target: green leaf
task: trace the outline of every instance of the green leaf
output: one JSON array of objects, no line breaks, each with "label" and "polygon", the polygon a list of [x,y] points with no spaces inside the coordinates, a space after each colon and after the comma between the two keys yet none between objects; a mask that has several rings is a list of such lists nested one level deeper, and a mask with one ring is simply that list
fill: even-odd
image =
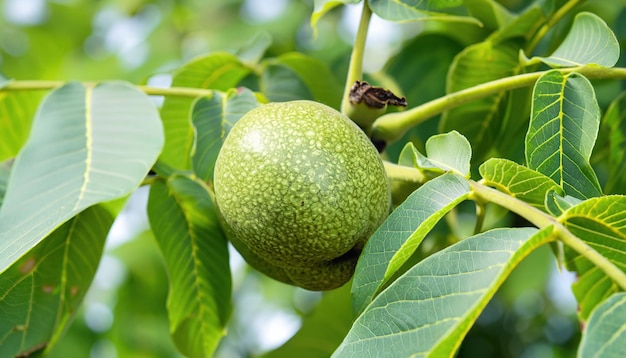
[{"label": "green leaf", "polygon": [[619,58],[620,47],[615,35],[603,20],[598,16],[589,12],[581,12],[575,16],[574,22],[570,31],[559,47],[548,57],[534,57],[527,61],[526,65],[536,64],[540,61],[552,67],[568,67],[581,66],[591,64],[607,67],[611,67],[615,65]]},{"label": "green leaf", "polygon": [[15,157],[26,141],[28,137],[33,119],[42,96],[37,93],[28,91],[26,92],[0,92],[0,133],[2,133],[2,140],[0,140],[0,161]]},{"label": "green leaf", "polygon": [[331,10],[336,7],[345,4],[356,4],[362,1],[360,0],[314,0],[314,10],[310,22],[311,26],[314,31],[316,37],[317,33],[317,24],[322,17]]},{"label": "green leaf", "polygon": [[211,98],[202,97],[197,100],[193,108],[192,121],[195,135],[194,146],[192,150],[192,161],[194,172],[204,181],[212,181],[215,162],[222,144],[233,125],[248,111],[259,106],[254,93],[247,89],[233,90],[224,93],[216,91]]},{"label": "green leaf", "polygon": [[[496,44],[490,41],[485,41],[465,48],[455,59],[449,70],[447,88],[448,93],[456,92],[476,85],[514,75],[518,73],[518,46],[513,42],[509,42]],[[481,161],[492,150],[492,143],[496,143],[501,133],[503,111],[501,108],[507,104],[507,93],[504,92],[468,103],[445,112],[440,123],[440,131],[445,132],[456,130],[462,134],[472,143],[482,144],[475,148],[474,159]]]},{"label": "green leaf", "polygon": [[155,161],[163,146],[163,132],[157,110],[151,100],[143,93],[131,86],[120,82],[110,82],[87,88],[78,83],[68,84],[51,92],[43,102],[33,123],[30,137],[13,164],[3,205],[0,209],[0,274],[53,230],[70,218],[93,204],[111,200],[125,196],[139,185]]},{"label": "green leaf", "polygon": [[608,177],[605,186],[605,192],[612,193],[619,191],[623,193],[626,186],[626,92],[622,92],[611,104],[607,110],[601,122],[602,129],[608,138],[609,156],[607,165],[608,169]]},{"label": "green leaf", "polygon": [[502,23],[500,28],[489,36],[489,40],[495,43],[503,42],[506,40],[523,37],[526,40],[530,39],[536,32],[539,27],[545,23],[546,16],[540,5],[531,5],[521,14],[516,16],[509,21]]},{"label": "green leaf", "polygon": [[493,0],[464,0],[463,2],[471,15],[482,23],[486,29],[493,30],[499,29],[511,23],[516,17],[503,6],[495,1]]},{"label": "green leaf", "polygon": [[528,167],[550,177],[564,189],[565,194],[582,199],[598,196],[602,194],[598,180],[589,161],[597,136],[599,126],[600,112],[592,85],[586,78],[576,73],[563,75],[555,69],[541,76],[534,87],[531,119],[526,138],[526,158]]},{"label": "green leaf", "polygon": [[0,277],[0,351],[1,357],[13,357],[44,349],[48,350],[56,343],[67,328],[84,297],[95,275],[109,229],[113,222],[112,216],[101,206],[92,206],[79,214],[58,228],[3,273]]},{"label": "green leaf", "polygon": [[270,63],[266,67],[261,77],[261,92],[272,102],[282,102],[301,99],[313,100],[315,98],[306,84],[300,76],[286,65],[274,63]]},{"label": "green leaf", "polygon": [[[174,73],[172,87],[187,87],[218,90],[225,91],[238,85],[241,80],[251,72],[234,54],[218,52],[195,59],[181,67]],[[191,169],[190,155],[193,144],[193,130],[191,123],[192,107],[195,99],[189,97],[175,96],[166,96],[161,109],[161,116],[165,132],[165,144],[163,152],[159,159],[165,163],[177,169]]]},{"label": "green leaf", "polygon": [[626,356],[626,346],[624,343],[626,340],[626,293],[622,292],[614,294],[596,308],[591,314],[588,322],[583,332],[577,356],[579,357],[618,358]]},{"label": "green leaf", "polygon": [[492,186],[535,207],[545,211],[544,203],[547,193],[556,190],[560,195],[562,192],[561,188],[550,178],[533,170],[506,159],[498,159],[494,158],[488,160],[480,166],[479,171],[485,181],[485,185]]},{"label": "green leaf", "polygon": [[469,184],[466,179],[452,173],[448,173],[429,181],[414,192],[398,207],[391,214],[368,241],[358,261],[352,287],[353,300],[352,305],[355,313],[362,312],[377,293],[403,264],[408,260],[425,237],[439,220],[449,211],[467,198],[470,192]]},{"label": "green leaf", "polygon": [[581,200],[571,196],[562,196],[562,190],[552,190],[547,193],[545,200],[545,207],[549,213],[556,217],[561,215],[570,208],[582,202]]},{"label": "green leaf", "polygon": [[478,26],[482,26],[481,22],[477,19],[467,16],[460,16],[454,15],[454,10],[464,4],[462,0],[430,0],[426,1],[422,0],[369,0],[368,2],[373,12],[377,15],[384,19],[396,22],[402,22],[424,20],[436,20],[454,22],[462,22],[474,24]]},{"label": "green leaf", "polygon": [[328,66],[324,62],[300,53],[293,52],[284,54],[270,62],[273,64],[278,64],[286,66],[298,76],[316,101],[323,103],[336,109],[339,108],[343,91],[342,84],[336,81],[335,77]]},{"label": "green leaf", "polygon": [[[626,271],[626,196],[604,196],[602,197],[589,199],[567,210],[559,219],[568,230],[610,261],[622,271]],[[579,303],[579,315],[584,321],[598,304],[618,290],[616,284],[601,270],[582,256],[565,246],[566,267],[578,273],[578,280],[573,284],[572,289]]]},{"label": "green leaf", "polygon": [[237,52],[237,57],[242,61],[250,65],[254,65],[258,63],[263,57],[265,53],[272,43],[272,35],[265,31],[263,31],[256,34],[241,48]]},{"label": "green leaf", "polygon": [[[469,141],[462,135],[456,131],[432,136],[427,141],[425,147],[428,158],[424,161],[428,165],[433,165],[446,171],[450,171],[465,177],[469,177],[470,165],[472,150]],[[420,162],[418,157],[418,164],[421,168]]]},{"label": "green leaf", "polygon": [[454,355],[464,337],[498,288],[520,261],[536,248],[550,240],[551,227],[538,232],[535,228],[512,228],[492,230],[466,239],[428,257],[411,268],[382,292],[355,321],[350,331],[332,357],[363,357],[374,351],[380,357],[449,357]]},{"label": "green leaf", "polygon": [[227,241],[218,222],[216,210],[208,191],[202,184],[187,177],[176,174],[168,178],[167,182],[158,181],[153,184],[150,192],[148,204],[148,216],[153,232],[165,259],[170,281],[170,287],[167,305],[170,322],[170,330],[176,346],[185,355],[191,357],[211,357],[221,339],[225,334],[225,328],[231,312],[231,281]]},{"label": "green leaf", "polygon": [[12,166],[14,160],[10,159],[3,162],[0,162],[0,209],[2,206],[3,200],[5,195]]},{"label": "green leaf", "polygon": [[324,292],[322,298],[312,312],[303,318],[302,326],[298,332],[281,347],[262,356],[264,358],[308,358],[329,357],[338,346],[349,330],[352,323],[352,318],[350,304],[350,285],[345,285],[340,288],[332,291]]}]

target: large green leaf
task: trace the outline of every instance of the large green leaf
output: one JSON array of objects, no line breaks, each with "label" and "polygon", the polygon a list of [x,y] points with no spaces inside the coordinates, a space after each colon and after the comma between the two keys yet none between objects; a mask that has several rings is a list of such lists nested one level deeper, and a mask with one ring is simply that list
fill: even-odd
[{"label": "large green leaf", "polygon": [[339,109],[341,99],[343,91],[342,85],[336,81],[335,77],[329,68],[324,62],[300,53],[293,52],[284,54],[275,59],[271,60],[270,63],[284,65],[294,72],[306,86],[316,101],[323,103],[337,109]]},{"label": "large green leaf", "polygon": [[[621,270],[626,272],[626,196],[604,196],[602,197],[589,199],[567,210],[559,219],[570,232],[584,241],[593,249],[605,257]],[[572,289],[579,303],[579,315],[584,321],[589,315],[593,309],[605,299],[618,290],[617,286],[601,269],[594,265],[581,255],[566,248],[566,264],[568,268],[578,273],[578,280],[573,284]]]},{"label": "large green leaf", "polygon": [[218,222],[216,209],[206,187],[200,183],[182,175],[174,174],[166,182],[158,181],[153,184],[149,195],[148,208],[149,221],[156,239],[164,256],[170,280],[170,289],[167,304],[170,321],[170,330],[175,343],[182,353],[190,357],[211,357],[224,333],[231,310],[231,281],[227,241]]},{"label": "large green leaf", "polygon": [[448,357],[453,356],[464,337],[498,288],[520,261],[536,248],[550,240],[551,227],[538,232],[535,228],[513,228],[509,229],[497,229],[468,238],[432,255],[415,265],[378,295],[357,319],[333,357],[362,357],[375,352],[377,357]]},{"label": "large green leaf", "polygon": [[598,16],[592,13],[586,12],[582,12],[577,14],[571,29],[567,36],[558,48],[548,57],[535,57],[527,64],[532,64],[541,61],[553,67],[567,67],[580,66],[590,64],[595,64],[606,67],[611,67],[615,65],[619,58],[620,47],[615,35],[603,20]]},{"label": "large green leaf", "polygon": [[[518,70],[518,47],[514,42],[496,43],[485,41],[467,47],[462,52],[458,54],[450,68],[448,75],[447,88],[448,93],[455,92],[490,81],[517,74]],[[496,143],[501,132],[503,114],[501,109],[506,103],[507,93],[504,92],[468,103],[445,112],[440,123],[440,132],[447,132],[455,130],[466,136],[470,143],[482,144],[474,148],[475,152],[474,159],[481,160],[492,148],[492,143]]]},{"label": "large green leaf", "polygon": [[607,110],[601,122],[602,130],[605,135],[608,139],[608,143],[599,143],[602,145],[608,145],[608,177],[605,186],[606,193],[618,193],[626,194],[626,98],[626,92],[622,92],[611,104]]},{"label": "large green leaf", "polygon": [[65,85],[50,93],[41,106],[34,121],[30,137],[13,164],[3,205],[0,209],[0,273],[65,221],[93,204],[112,200],[126,195],[137,187],[148,172],[161,150],[163,143],[162,126],[155,106],[148,97],[131,86],[120,82],[112,82],[89,87],[76,83]]},{"label": "large green leaf", "polygon": [[342,340],[349,330],[352,323],[352,317],[350,305],[350,285],[345,285],[338,289],[330,291],[324,293],[320,301],[311,313],[303,317],[302,326],[298,332],[281,347],[262,356],[264,358],[311,358],[328,357],[338,347]]},{"label": "large green leaf", "polygon": [[[178,69],[174,74],[171,86],[180,87],[187,87],[218,90],[225,91],[236,86],[251,70],[244,65],[235,55],[220,52],[197,58],[191,61]],[[193,130],[191,123],[192,107],[195,99],[189,97],[167,96],[164,101],[161,110],[161,115],[165,132],[165,146],[159,160],[175,168],[182,169],[191,169],[191,161],[190,156],[193,144]]]},{"label": "large green leaf", "polygon": [[459,8],[463,4],[463,0],[369,0],[368,2],[373,12],[384,19],[397,22],[403,22],[421,20],[438,20],[471,23],[477,25],[482,26],[481,22],[473,17],[454,15],[455,8]]},{"label": "large green leaf", "polygon": [[30,132],[31,124],[41,98],[40,95],[34,92],[0,92],[0,133],[2,133],[2,138],[0,141],[0,161],[10,158],[15,157],[26,141]]},{"label": "large green leaf", "polygon": [[531,119],[526,138],[526,158],[528,167],[551,178],[564,189],[566,194],[583,199],[602,195],[597,178],[589,161],[598,134],[600,114],[593,87],[586,78],[576,73],[564,75],[553,69],[541,76],[534,87]]},{"label": "large green leaf", "polygon": [[303,99],[313,100],[314,96],[302,78],[293,70],[284,64],[274,63],[269,63],[265,68],[261,78],[261,91],[271,102],[282,102]]},{"label": "large green leaf", "polygon": [[467,198],[470,192],[469,183],[465,178],[452,173],[448,173],[429,181],[414,192],[398,207],[391,214],[368,241],[358,261],[352,287],[353,299],[353,309],[355,313],[362,312],[378,292],[396,272],[411,256],[424,238],[441,218],[454,207]]},{"label": "large green leaf", "polygon": [[255,95],[248,89],[237,90],[233,89],[225,93],[216,91],[211,98],[202,97],[197,100],[193,107],[192,122],[194,128],[195,138],[192,153],[192,161],[194,172],[205,181],[212,180],[215,161],[222,144],[233,125],[250,110],[258,105]]},{"label": "large green leaf", "polygon": [[554,190],[561,194],[562,190],[552,179],[540,173],[518,164],[509,160],[492,158],[481,165],[479,169],[481,175],[485,181],[486,185],[492,186],[539,209],[546,210],[544,205],[546,196],[549,191]]},{"label": "large green leaf", "polygon": [[0,344],[0,357],[12,357],[22,354],[27,355],[37,350],[50,349],[58,340],[67,328],[84,297],[96,272],[108,231],[113,222],[112,216],[101,206],[93,206],[82,212],[58,228],[0,276]]},{"label": "large green leaf", "polygon": [[621,358],[626,356],[626,314],[626,293],[622,292],[613,295],[601,304],[593,311],[585,328],[582,337],[577,356],[583,358],[593,357],[602,358]]}]

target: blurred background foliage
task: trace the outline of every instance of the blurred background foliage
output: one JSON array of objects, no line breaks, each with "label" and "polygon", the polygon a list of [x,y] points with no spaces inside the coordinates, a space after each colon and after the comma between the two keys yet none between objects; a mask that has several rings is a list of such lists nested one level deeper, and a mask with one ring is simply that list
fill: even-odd
[{"label": "blurred background foliage", "polygon": [[[215,51],[237,52],[259,33],[268,33],[273,41],[264,56],[273,57],[292,51],[305,53],[328,64],[340,84],[343,80],[360,10],[357,6],[338,7],[320,20],[316,38],[308,21],[314,8],[311,0],[0,0],[0,72],[9,78],[19,79],[92,81],[114,79],[160,86],[169,86],[172,71],[192,58]],[[108,240],[108,248],[93,286],[79,314],[65,336],[51,353],[53,357],[178,357],[169,335],[165,305],[168,287],[163,261],[149,230],[145,216],[146,191],[141,189],[130,199],[116,222]],[[247,268],[233,251],[231,261],[234,281],[234,310],[228,333],[217,352],[217,357],[246,357],[266,354],[270,357],[323,356],[316,348],[338,344],[350,326],[349,286],[324,295],[290,287],[268,279]],[[545,248],[531,255],[505,284],[469,333],[459,353],[459,357],[566,357],[574,355],[580,332],[576,318],[576,305],[570,291],[571,275],[558,272],[549,249]],[[464,24],[445,24],[458,27],[454,32],[435,23],[394,24],[374,18],[369,35],[365,67],[370,81],[392,87],[407,96],[411,107],[445,94],[446,71],[455,55],[467,45],[485,38],[480,29],[468,30]],[[593,1],[586,5],[606,20],[623,43],[626,24],[622,1]],[[473,217],[461,211],[447,217],[434,234],[445,238],[473,228]],[[436,131],[436,121],[428,121],[408,136],[418,144]],[[620,89],[616,82],[598,83],[601,103],[604,107]],[[552,38],[562,37],[571,20],[566,18],[540,46],[539,51],[550,49]],[[513,11],[521,10],[533,1],[507,0],[500,2]],[[287,345],[272,352],[288,340]]]}]

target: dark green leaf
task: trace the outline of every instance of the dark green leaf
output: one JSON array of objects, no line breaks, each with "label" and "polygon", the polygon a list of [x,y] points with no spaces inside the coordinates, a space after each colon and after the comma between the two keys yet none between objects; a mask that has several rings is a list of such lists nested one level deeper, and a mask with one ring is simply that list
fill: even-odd
[{"label": "dark green leaf", "polygon": [[[490,81],[517,74],[518,70],[518,47],[512,42],[495,44],[489,40],[468,47],[458,55],[452,65],[448,76],[447,91],[449,93],[458,91]],[[482,144],[475,148],[474,159],[481,160],[492,149],[490,144],[497,142],[502,124],[501,106],[506,105],[507,93],[504,92],[468,103],[445,112],[440,123],[440,131],[445,132],[456,130],[463,134],[471,143]]]},{"label": "dark green leaf", "polygon": [[429,181],[414,192],[397,208],[393,212],[372,236],[366,245],[358,261],[352,287],[353,299],[353,309],[355,313],[362,312],[378,292],[402,265],[408,260],[424,238],[441,218],[453,208],[466,199],[470,192],[469,183],[466,179],[454,174],[448,173]]},{"label": "dark green leaf", "polygon": [[378,295],[353,324],[352,328],[332,357],[362,357],[374,352],[381,357],[448,357],[453,356],[469,329],[502,283],[520,261],[536,248],[550,240],[551,227],[538,232],[535,228],[513,228],[492,230],[466,239],[428,257],[414,266]]},{"label": "dark green leaf", "polygon": [[[608,259],[619,269],[626,272],[626,196],[604,196],[602,197],[589,199],[567,210],[559,219],[568,230],[586,243],[593,249]],[[584,321],[598,304],[618,290],[616,284],[599,268],[591,263],[584,257],[566,247],[566,264],[569,269],[578,272],[578,280],[573,284],[572,289],[579,303],[579,315]]]},{"label": "dark green leaf", "polygon": [[562,194],[561,188],[550,178],[542,174],[528,168],[506,159],[499,159],[493,158],[482,164],[479,169],[481,175],[485,181],[486,185],[492,186],[535,207],[545,211],[544,203],[547,193],[552,190],[556,190]]},{"label": "dark green leaf", "polygon": [[[172,87],[187,87],[218,90],[225,91],[236,86],[251,70],[244,65],[235,55],[219,52],[195,59],[181,67],[174,73]],[[163,152],[159,159],[172,167],[180,169],[191,169],[190,155],[193,144],[193,130],[191,124],[192,107],[194,99],[189,97],[167,96],[161,109],[161,115],[165,132],[165,144]]]},{"label": "dark green leaf", "polygon": [[565,194],[584,199],[601,195],[601,189],[594,171],[589,163],[589,159],[598,134],[600,113],[593,87],[586,78],[576,73],[564,75],[554,69],[541,76],[534,88],[531,120],[526,138],[526,158],[528,167],[550,177],[564,189]]},{"label": "dark green leaf", "polygon": [[175,343],[182,353],[190,357],[211,357],[225,332],[225,328],[231,312],[231,281],[227,241],[218,222],[216,210],[208,191],[202,184],[187,177],[175,174],[165,182],[159,180],[153,184],[150,193],[148,205],[148,215],[153,232],[165,259],[170,281],[170,288],[167,306],[170,319],[170,330]]},{"label": "dark green leaf", "polygon": [[[606,193],[611,193],[618,192],[625,193],[626,183],[626,92],[622,92],[611,104],[607,110],[601,124],[603,131],[608,138],[609,156],[607,165],[609,173],[605,189]],[[605,145],[608,143],[600,143]]]},{"label": "dark green leaf", "polygon": [[615,358],[621,358],[626,356],[626,323],[626,293],[622,292],[614,294],[596,308],[591,314],[583,333],[577,356],[580,357]]},{"label": "dark green leaf", "polygon": [[79,214],[58,228],[3,273],[0,277],[0,351],[1,357],[12,357],[22,354],[26,355],[36,350],[49,349],[54,345],[67,328],[84,297],[93,279],[101,256],[108,231],[113,222],[112,216],[100,206],[92,206]]},{"label": "dark green leaf", "polygon": [[225,138],[232,127],[245,113],[258,106],[255,95],[249,90],[244,89],[240,90],[232,90],[225,93],[216,91],[211,98],[199,98],[193,106],[192,123],[194,127],[195,139],[192,154],[192,161],[194,172],[204,181],[212,180],[215,161]]},{"label": "dark green leaf", "polygon": [[558,48],[548,57],[535,57],[530,60],[528,64],[532,64],[541,61],[553,67],[569,67],[593,64],[606,67],[611,67],[615,65],[619,58],[619,43],[614,34],[604,21],[598,16],[592,13],[586,12],[582,12],[577,14],[571,29],[567,36]]},{"label": "dark green leaf", "polygon": [[270,63],[265,69],[261,78],[261,89],[263,94],[272,102],[282,102],[301,99],[314,100],[313,95],[304,81],[296,72],[285,65]]},{"label": "dark green leaf", "polygon": [[157,110],[151,100],[143,93],[125,83],[115,82],[86,88],[78,83],[68,84],[52,92],[43,102],[33,123],[31,135],[13,165],[3,205],[0,209],[0,273],[61,224],[91,205],[125,196],[137,187],[151,168],[163,145],[163,132]]}]

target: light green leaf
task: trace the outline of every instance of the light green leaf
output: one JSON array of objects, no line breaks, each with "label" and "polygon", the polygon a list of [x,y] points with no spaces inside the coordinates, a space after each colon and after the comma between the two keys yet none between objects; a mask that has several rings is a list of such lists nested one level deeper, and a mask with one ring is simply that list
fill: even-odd
[{"label": "light green leaf", "polygon": [[21,92],[0,92],[0,133],[2,133],[2,138],[0,141],[0,161],[15,157],[26,141],[30,131],[32,122],[42,95],[35,92],[29,91]]},{"label": "light green leaf", "polygon": [[339,109],[343,90],[342,84],[338,83],[330,69],[324,62],[300,53],[293,52],[284,54],[269,63],[284,65],[294,72],[301,80],[316,101],[323,103],[336,109]]},{"label": "light green leaf", "polygon": [[247,89],[233,90],[224,93],[216,91],[211,98],[198,98],[193,108],[192,121],[195,135],[194,146],[192,152],[192,161],[194,172],[204,181],[212,181],[215,162],[222,144],[233,125],[248,111],[258,106],[254,93]]},{"label": "light green leaf", "polygon": [[519,38],[530,39],[541,25],[545,23],[546,15],[540,5],[536,4],[535,5],[531,5],[520,14],[515,16],[509,21],[505,22],[501,22],[501,27],[489,36],[489,40],[495,43],[499,43],[511,39]]},{"label": "light green leaf", "polygon": [[167,305],[170,322],[170,330],[176,346],[185,355],[191,357],[211,357],[221,339],[225,334],[225,328],[231,312],[231,281],[227,241],[218,222],[216,210],[208,191],[202,184],[185,176],[174,174],[166,182],[158,181],[152,185],[148,203],[148,217],[154,234],[165,260],[169,275],[170,287]]},{"label": "light green leaf", "polygon": [[613,295],[601,304],[592,312],[583,332],[577,356],[583,358],[595,357],[600,358],[621,358],[626,356],[626,320],[626,293],[622,292]]},{"label": "light green leaf", "polygon": [[314,11],[311,17],[310,24],[313,29],[316,37],[317,33],[317,24],[322,17],[331,10],[336,7],[341,5],[348,4],[356,4],[362,1],[360,0],[314,0]]},{"label": "light green leaf", "polygon": [[453,172],[462,176],[469,177],[470,163],[472,152],[470,144],[466,138],[455,130],[451,132],[432,136],[427,141],[425,147],[428,158],[418,157],[418,166],[424,168],[431,165],[444,170]]},{"label": "light green leaf", "polygon": [[271,46],[272,42],[272,35],[265,31],[263,31],[256,34],[241,48],[237,52],[237,57],[242,61],[250,65],[254,65],[258,63],[263,57],[267,49]]},{"label": "light green leaf", "polygon": [[[224,91],[236,87],[241,80],[252,71],[234,55],[220,52],[197,58],[191,61],[178,69],[173,76],[172,87],[187,87],[219,90]],[[191,169],[190,155],[193,144],[193,130],[191,123],[192,107],[195,99],[189,97],[175,96],[166,96],[161,109],[161,115],[165,132],[165,144],[163,152],[159,159],[170,166],[179,169]]]},{"label": "light green leaf", "polygon": [[[626,272],[626,196],[604,196],[602,197],[589,199],[567,210],[559,219],[568,230],[614,264],[619,269]],[[566,267],[578,273],[578,280],[572,285],[572,289],[579,303],[579,316],[585,321],[595,307],[612,294],[618,290],[617,285],[601,270],[587,260],[587,259],[565,246]]]},{"label": "light green leaf", "polygon": [[163,146],[163,132],[157,110],[151,100],[143,93],[131,86],[120,82],[110,82],[87,88],[78,83],[68,84],[51,92],[41,105],[34,121],[30,137],[13,164],[3,205],[0,209],[0,273],[33,247],[53,230],[70,218],[93,204],[111,200],[125,196],[138,186],[154,163]]},{"label": "light green leaf", "polygon": [[[518,74],[518,45],[512,41],[496,44],[490,41],[485,41],[465,48],[462,52],[458,54],[450,68],[448,75],[447,88],[448,93],[456,92],[476,85]],[[445,112],[440,123],[440,132],[458,131],[468,139],[470,143],[482,144],[474,148],[474,159],[480,161],[493,150],[492,143],[497,143],[501,132],[503,109],[507,103],[507,93],[503,92],[498,94],[467,103]],[[505,144],[510,146],[510,142]]]},{"label": "light green leaf", "polygon": [[411,268],[377,296],[374,300],[355,321],[350,331],[332,357],[362,357],[374,352],[380,357],[449,357],[454,355],[464,337],[498,288],[520,261],[536,248],[550,240],[551,227],[538,232],[535,228],[510,228],[493,230],[468,238],[426,258]]},{"label": "light green leaf", "polygon": [[515,20],[516,16],[507,10],[504,6],[493,0],[463,0],[464,5],[468,10],[471,16],[479,20],[483,24],[486,29],[492,30],[496,30],[509,24]]},{"label": "light green leaf", "polygon": [[615,35],[603,20],[598,16],[589,12],[582,12],[576,15],[571,29],[567,36],[558,48],[548,57],[534,57],[527,61],[526,65],[536,64],[540,61],[552,67],[568,67],[581,66],[591,64],[607,67],[611,67],[615,65],[619,58],[620,47]]},{"label": "light green leaf", "polygon": [[0,275],[0,343],[0,357],[14,357],[22,354],[27,355],[39,350],[49,350],[60,338],[67,328],[84,297],[92,281],[99,263],[108,231],[113,222],[112,216],[101,206],[92,206],[59,227],[24,256]]},{"label": "light green leaf", "polygon": [[[608,177],[605,186],[605,192],[610,193],[618,192],[625,193],[623,188],[626,188],[626,92],[622,92],[611,104],[607,110],[601,122],[602,129],[608,138]],[[606,145],[607,143],[600,143]]]},{"label": "light green leaf", "polygon": [[12,165],[13,163],[13,159],[10,159],[3,162],[0,162],[0,207],[2,206],[3,200],[5,195],[8,182]]},{"label": "light green leaf", "polygon": [[350,285],[345,285],[340,288],[335,290],[324,292],[323,297],[311,313],[303,316],[302,326],[298,332],[282,346],[275,350],[263,355],[262,358],[310,358],[329,357],[338,346],[349,330],[352,323],[352,317],[350,303]]},{"label": "light green leaf", "polygon": [[602,194],[598,180],[589,161],[597,136],[599,126],[600,112],[592,85],[586,78],[576,73],[563,75],[555,69],[541,76],[534,87],[531,119],[525,142],[525,153],[528,167],[550,177],[564,189],[565,194],[582,199],[598,196]]},{"label": "light green leaf", "polygon": [[352,305],[355,313],[362,312],[377,293],[406,261],[410,258],[424,238],[444,215],[468,197],[470,190],[468,181],[462,177],[454,174],[448,173],[429,181],[414,192],[398,207],[391,214],[367,242],[357,264],[352,288],[353,300]]},{"label": "light green leaf", "polygon": [[423,20],[436,20],[452,22],[462,22],[474,24],[478,26],[483,26],[479,20],[472,17],[454,15],[454,10],[464,4],[462,0],[369,0],[368,2],[373,12],[384,19],[397,22],[403,22]]},{"label": "light green leaf", "polygon": [[486,185],[492,186],[535,207],[545,211],[544,203],[547,193],[552,190],[562,193],[561,188],[550,178],[542,174],[528,168],[506,159],[501,159],[491,158],[480,166],[479,171],[484,180]]},{"label": "light green leaf", "polygon": [[554,216],[557,217],[563,214],[567,210],[572,207],[582,202],[581,200],[571,196],[562,196],[562,190],[552,190],[547,193],[545,200],[545,206],[548,212]]}]

